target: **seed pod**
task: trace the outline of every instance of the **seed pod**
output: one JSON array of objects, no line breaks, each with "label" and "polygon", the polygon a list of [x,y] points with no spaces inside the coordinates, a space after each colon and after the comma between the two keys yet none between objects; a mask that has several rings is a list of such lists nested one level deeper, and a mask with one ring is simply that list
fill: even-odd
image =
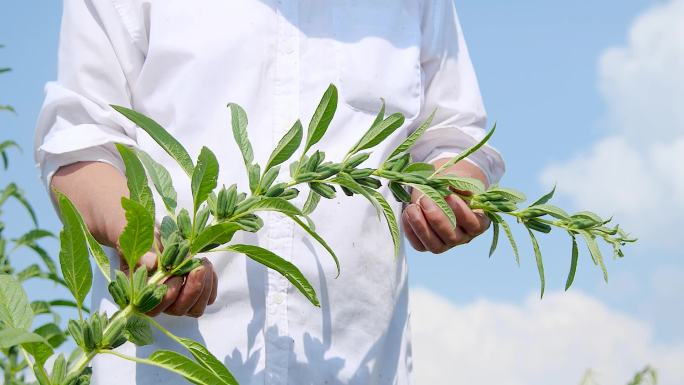
[{"label": "seed pod", "polygon": [[364,162],[370,157],[370,153],[360,153],[351,157],[346,163],[347,167],[350,168],[354,168]]},{"label": "seed pod", "polygon": [[259,190],[263,192],[268,190],[278,176],[279,172],[279,168],[278,166],[270,169],[266,172],[261,180],[259,187]]},{"label": "seed pod", "polygon": [[297,182],[301,183],[310,181],[315,180],[318,178],[319,174],[315,172],[303,172],[297,176]]},{"label": "seed pod", "polygon": [[122,317],[118,317],[107,324],[107,329],[103,336],[102,342],[102,346],[106,348],[116,348],[115,344],[123,337],[125,342],[125,338],[123,335],[123,331],[126,324],[126,319]]},{"label": "seed pod", "polygon": [[177,232],[178,228],[174,220],[169,216],[165,216],[162,221],[160,228],[160,233],[163,247],[166,247],[167,243],[172,235]]},{"label": "seed pod", "polygon": [[580,229],[586,229],[591,228],[599,224],[599,223],[589,218],[582,217],[580,218],[572,218],[570,222],[570,224],[573,228]]},{"label": "seed pod", "polygon": [[508,201],[505,196],[502,195],[496,192],[490,191],[492,192],[487,192],[477,195],[477,200],[481,202],[503,202]]},{"label": "seed pod", "polygon": [[150,311],[160,304],[169,287],[165,285],[154,285],[152,284],[145,287],[140,294],[134,304],[139,312],[146,313]]},{"label": "seed pod", "polygon": [[162,254],[160,262],[162,266],[166,269],[170,269],[173,265],[179,250],[180,245],[177,241],[167,246],[164,250]]},{"label": "seed pod", "polygon": [[181,235],[186,239],[190,237],[192,232],[192,225],[188,210],[182,209],[177,216],[177,222]]},{"label": "seed pod", "polygon": [[309,183],[310,188],[318,194],[327,199],[331,199],[335,198],[336,194],[336,192],[333,186],[325,183]]},{"label": "seed pod", "polygon": [[345,195],[350,197],[354,195],[354,192],[348,188],[344,186],[340,186]]},{"label": "seed pod", "polygon": [[194,270],[202,265],[202,261],[199,259],[195,258],[185,263],[179,270],[174,273],[175,276],[182,276],[187,274]]},{"label": "seed pod", "polygon": [[289,171],[291,177],[297,174],[297,173],[299,166],[299,161],[295,161],[291,163],[290,162]]},{"label": "seed pod", "polygon": [[237,195],[236,204],[238,204],[242,202],[246,199],[247,195],[246,193],[242,192]]},{"label": "seed pod", "polygon": [[357,180],[357,182],[364,186],[376,189],[380,188],[383,184],[379,180],[371,177],[367,177],[365,178],[361,178]]},{"label": "seed pod", "polygon": [[489,201],[481,203],[486,208],[492,211],[508,212],[512,212],[518,209],[514,203],[502,201]]},{"label": "seed pod", "polygon": [[137,269],[133,275],[131,280],[132,284],[133,292],[137,294],[146,286],[147,280],[147,272],[146,267],[142,266]]},{"label": "seed pod", "polygon": [[403,156],[398,159],[397,160],[392,166],[390,169],[391,171],[400,172],[404,170],[409,163],[410,161],[410,154],[404,154]]},{"label": "seed pod", "polygon": [[279,197],[286,200],[291,200],[297,198],[299,194],[299,190],[298,190],[294,188],[290,188],[281,193]]},{"label": "seed pod", "polygon": [[190,245],[188,241],[186,240],[185,240],[179,244],[179,248],[175,256],[172,266],[175,267],[179,266],[186,258],[188,254],[190,249]]},{"label": "seed pod", "polygon": [[209,214],[210,214],[209,210],[207,207],[200,209],[197,213],[194,225],[195,225],[195,229],[194,230],[195,234],[198,234],[205,228],[209,218]]},{"label": "seed pod", "polygon": [[265,196],[270,197],[277,197],[281,196],[283,192],[284,192],[288,185],[287,183],[279,183],[277,184],[272,186],[266,191]]},{"label": "seed pod", "polygon": [[60,354],[54,363],[50,377],[50,384],[58,385],[62,384],[66,377],[67,362],[63,354]]},{"label": "seed pod", "polygon": [[355,179],[363,178],[371,176],[375,171],[376,170],[368,168],[366,169],[359,169],[351,170],[350,172],[350,176]]},{"label": "seed pod", "polygon": [[311,172],[315,171],[325,158],[325,154],[324,153],[320,151],[315,151],[311,156],[304,165],[304,169],[303,171],[307,172]]},{"label": "seed pod", "polygon": [[398,202],[410,203],[411,201],[411,195],[405,190],[401,184],[394,182],[390,182],[389,185],[390,190],[395,198]]},{"label": "seed pod", "polygon": [[537,220],[531,219],[533,220],[526,221],[525,224],[531,229],[544,233],[550,233],[552,230],[551,226],[545,223],[536,221]]},{"label": "seed pod", "polygon": [[234,183],[229,189],[226,189],[225,186],[221,189],[218,195],[217,202],[217,218],[220,220],[226,219],[231,215],[236,203],[237,197],[237,188]]},{"label": "seed pod", "polygon": [[333,164],[331,163],[330,165],[326,165],[325,167],[322,166],[318,171],[318,175],[317,179],[322,180],[326,179],[330,177],[339,173],[342,169],[342,165],[340,164]]},{"label": "seed pod", "polygon": [[90,324],[86,322],[82,323],[83,340],[84,346],[83,344],[84,351],[89,352],[95,349],[97,346],[94,339],[93,332]]},{"label": "seed pod", "polygon": [[405,183],[410,183],[415,184],[424,185],[428,184],[428,179],[422,176],[414,174],[402,174],[400,178],[397,178],[401,181]]},{"label": "seed pod", "polygon": [[245,212],[252,207],[255,203],[261,199],[261,197],[253,196],[246,199],[236,207],[236,209],[234,213],[234,215],[238,215],[243,213]]},{"label": "seed pod", "polygon": [[126,306],[130,301],[132,294],[132,288],[131,283],[126,275],[122,272],[117,270],[115,273],[115,280],[118,287],[122,289],[124,296]]},{"label": "seed pod", "polygon": [[115,303],[121,308],[125,307],[128,303],[129,299],[124,290],[116,280],[113,281],[108,284],[108,290],[112,297]]},{"label": "seed pod", "polygon": [[260,230],[263,226],[263,220],[255,215],[251,217],[247,217],[239,218],[236,222],[244,231],[251,232],[256,232]]},{"label": "seed pod", "polygon": [[69,320],[68,324],[67,329],[69,333],[72,337],[77,345],[83,349],[85,345],[84,346],[84,341],[83,328],[80,321],[74,320]]},{"label": "seed pod", "polygon": [[546,213],[533,207],[531,207],[526,209],[520,213],[520,218],[523,219],[530,219],[540,217],[545,215]]},{"label": "seed pod", "polygon": [[250,191],[255,192],[259,185],[260,179],[260,166],[257,164],[253,164],[248,167],[248,176]]},{"label": "seed pod", "polygon": [[103,329],[104,327],[103,322],[104,322],[103,318],[100,314],[96,312],[91,315],[90,326],[92,333],[93,340],[95,347],[99,347],[102,341],[103,335]]}]

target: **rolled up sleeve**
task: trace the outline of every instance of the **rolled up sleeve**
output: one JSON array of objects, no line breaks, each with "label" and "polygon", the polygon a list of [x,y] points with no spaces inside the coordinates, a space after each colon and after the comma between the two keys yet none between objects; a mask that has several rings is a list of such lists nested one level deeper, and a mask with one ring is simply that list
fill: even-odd
[{"label": "rolled up sleeve", "polygon": [[134,43],[133,37],[122,21],[120,10],[114,7],[113,2],[93,0],[65,0],[64,5],[58,59],[58,76],[56,81],[47,84],[45,90],[46,96],[37,124],[34,145],[34,156],[44,182],[49,187],[51,178],[60,167],[82,161],[97,161],[109,163],[122,170],[121,161],[113,143],[121,143],[136,146],[136,127],[114,111],[109,105],[115,104],[131,107],[130,86],[143,60],[143,53]]},{"label": "rolled up sleeve", "polygon": [[[471,61],[453,0],[425,1],[423,6],[421,63],[424,86],[424,100],[419,123],[425,120],[434,110],[436,112],[431,126],[413,147],[412,154],[416,160],[429,161],[452,157],[482,140],[486,136],[487,118],[476,75]],[[505,171],[504,159],[495,148],[488,144],[467,158],[484,172],[490,183],[497,183]]]}]

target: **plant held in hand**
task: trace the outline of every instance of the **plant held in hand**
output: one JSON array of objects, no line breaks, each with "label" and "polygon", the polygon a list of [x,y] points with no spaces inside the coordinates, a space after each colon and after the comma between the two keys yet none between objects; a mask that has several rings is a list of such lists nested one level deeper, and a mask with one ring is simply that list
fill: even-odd
[{"label": "plant held in hand", "polygon": [[[64,278],[80,308],[92,285],[89,257],[90,252],[109,283],[109,291],[120,310],[110,315],[98,313],[69,322],[69,331],[81,351],[79,360],[67,367],[63,359],[57,361],[49,376],[43,366],[45,355],[37,355],[29,348],[30,334],[26,334],[27,343],[21,345],[35,360],[34,369],[41,385],[81,384],[85,380],[88,364],[96,354],[110,354],[121,358],[170,370],[199,385],[237,384],[228,369],[202,345],[192,340],[174,335],[145,314],[159,304],[167,288],[162,283],[170,277],[184,275],[201,265],[198,254],[221,251],[240,253],[280,273],[315,306],[320,306],[316,292],[297,267],[267,249],[252,245],[230,243],[237,231],[256,232],[263,228],[263,212],[277,212],[291,219],[327,250],[339,270],[339,261],[333,250],[316,231],[310,216],[321,199],[334,199],[340,189],[347,196],[360,195],[369,201],[386,220],[397,254],[400,246],[399,226],[391,206],[378,190],[386,183],[397,201],[409,201],[408,188],[416,189],[435,201],[455,227],[457,220],[443,198],[457,191],[472,207],[483,210],[494,222],[494,251],[501,225],[518,252],[504,215],[513,216],[528,229],[533,241],[543,287],[544,279],[541,255],[533,232],[549,232],[554,227],[569,231],[573,240],[573,255],[569,286],[577,263],[576,238],[580,237],[589,242],[596,263],[604,266],[595,239],[603,239],[615,247],[617,255],[622,256],[621,246],[632,241],[619,229],[605,227],[608,222],[590,213],[569,214],[548,203],[551,193],[522,210],[517,208],[526,198],[516,191],[495,186],[487,190],[479,181],[445,174],[444,170],[479,149],[493,134],[494,130],[481,142],[438,169],[429,164],[412,162],[408,150],[431,124],[431,117],[396,148],[379,167],[362,167],[372,149],[403,125],[404,117],[399,114],[385,115],[384,106],[369,129],[340,161],[332,161],[314,147],[326,133],[337,107],[337,89],[331,85],[325,93],[306,130],[298,120],[283,137],[264,166],[256,163],[247,132],[248,121],[245,111],[237,104],[230,104],[232,132],[243,158],[249,182],[249,191],[240,191],[236,185],[218,188],[219,163],[211,150],[204,146],[195,162],[177,140],[153,120],[135,111],[117,106],[112,107],[143,129],[177,162],[191,180],[192,208],[178,208],[176,193],[169,172],[145,152],[122,145],[116,145],[125,165],[130,196],[121,200],[128,223],[119,240],[121,250],[130,272],[117,271],[111,278],[109,263],[101,247],[89,233],[78,211],[64,194],[56,193],[64,224],[60,262]],[[146,358],[125,356],[114,349],[127,341],[140,345],[152,344],[151,327],[157,328],[186,349],[189,356],[161,349]],[[168,213],[161,222],[159,245],[155,241],[155,202],[148,178]],[[157,253],[157,269],[150,273],[145,267],[134,268],[150,248]],[[290,180],[276,183],[284,165],[299,149],[301,154],[288,167]],[[299,195],[301,186],[308,186],[309,195],[301,209],[290,202]]]}]

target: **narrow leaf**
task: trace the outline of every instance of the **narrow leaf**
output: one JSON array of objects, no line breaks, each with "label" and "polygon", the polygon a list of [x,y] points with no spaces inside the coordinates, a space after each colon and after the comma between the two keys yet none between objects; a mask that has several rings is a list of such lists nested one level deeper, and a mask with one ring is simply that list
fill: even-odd
[{"label": "narrow leaf", "polygon": [[574,235],[571,232],[570,234],[572,241],[571,265],[565,287],[566,292],[570,288],[574,281],[578,260],[578,253],[579,255],[577,241]]},{"label": "narrow leaf", "polygon": [[405,118],[402,114],[396,113],[391,115],[378,124],[371,128],[363,138],[355,149],[353,153],[371,148],[375,146],[384,140],[397,130],[397,129],[403,125]]},{"label": "narrow leaf", "polygon": [[541,253],[538,242],[532,231],[529,229],[527,229],[532,243],[536,261],[538,272],[540,277],[541,285],[541,297],[542,299],[544,294],[545,288],[545,277],[544,270],[543,261]]},{"label": "narrow leaf", "polygon": [[538,200],[531,204],[531,206],[542,205],[540,204],[545,204],[551,200],[555,194],[556,186],[554,185],[553,189],[548,193],[538,199]]},{"label": "narrow leaf", "polygon": [[219,171],[219,166],[218,161],[214,154],[207,147],[203,147],[198,157],[197,164],[192,174],[191,186],[194,204],[194,210],[196,213],[202,203],[206,201],[210,193],[216,188]]},{"label": "narrow leaf", "polygon": [[0,274],[0,319],[5,327],[11,327],[25,330],[29,329],[33,321],[33,314],[26,294],[20,283],[13,277],[9,275]]},{"label": "narrow leaf", "polygon": [[44,342],[43,338],[39,335],[27,331],[22,329],[12,328],[14,327],[9,327],[0,330],[0,349],[7,349],[11,347],[21,345],[27,343]]},{"label": "narrow leaf", "polygon": [[60,252],[59,256],[62,273],[64,280],[80,308],[92,285],[92,273],[87,246],[87,241],[82,228],[80,215],[69,199],[63,194],[56,191],[57,199],[61,214],[62,220],[64,226],[60,234]]},{"label": "narrow leaf", "polygon": [[133,271],[137,263],[142,256],[152,248],[154,239],[154,220],[143,206],[136,202],[126,198],[122,197],[121,203],[126,215],[127,224],[119,239],[119,246],[130,269]]},{"label": "narrow leaf", "polygon": [[499,223],[495,220],[492,221],[493,233],[492,242],[490,247],[489,256],[491,258],[495,251],[497,247],[498,243],[500,229],[499,228]]},{"label": "narrow leaf", "polygon": [[430,126],[435,116],[436,110],[434,110],[425,121],[413,132],[387,157],[390,159],[405,152],[412,147],[415,143],[425,132]]},{"label": "narrow leaf", "polygon": [[168,212],[174,214],[177,206],[177,193],[174,187],[170,174],[166,168],[156,161],[148,154],[142,150],[138,150],[137,154],[144,166],[153,183],[157,192],[162,199]]},{"label": "narrow leaf", "polygon": [[602,254],[594,237],[591,233],[585,230],[579,230],[579,232],[584,238],[594,262],[599,265],[602,271],[605,282],[608,282],[608,273],[603,259]]},{"label": "narrow leaf", "polygon": [[318,106],[313,115],[309,125],[306,144],[304,151],[305,152],[315,144],[319,142],[327,130],[331,122],[336,111],[338,99],[338,92],[335,86],[331,84],[325,92]]},{"label": "narrow leaf", "polygon": [[334,251],[328,244],[313,228],[308,225],[303,221],[296,216],[290,215],[289,217],[296,223],[322,246],[326,249],[326,250],[331,256],[336,266],[337,272],[336,279],[340,274],[340,263],[338,258]]},{"label": "narrow leaf", "polygon": [[188,338],[179,338],[178,340],[193,356],[198,363],[211,372],[218,378],[221,380],[221,385],[238,385],[238,382],[222,362],[215,357],[208,349],[201,344]]},{"label": "narrow leaf", "polygon": [[320,201],[321,196],[315,192],[314,191],[310,191],[306,201],[302,209],[302,213],[305,215],[309,215],[310,214],[315,210],[317,206]]},{"label": "narrow leaf", "polygon": [[244,254],[250,258],[278,272],[286,278],[308,299],[316,306],[320,308],[320,303],[313,288],[301,272],[296,266],[268,250],[256,246],[239,244],[227,247],[226,250]]},{"label": "narrow leaf", "polygon": [[409,185],[422,193],[429,198],[433,200],[436,204],[448,218],[451,224],[452,228],[455,228],[457,224],[457,220],[453,211],[444,198],[439,192],[429,186],[416,184],[409,184]]},{"label": "narrow leaf", "polygon": [[242,154],[245,165],[248,166],[252,163],[254,157],[252,147],[249,140],[247,132],[248,118],[244,110],[239,105],[231,103],[228,106],[231,112],[232,129],[234,138]]},{"label": "narrow leaf", "polygon": [[159,144],[180,166],[184,170],[189,177],[194,167],[192,160],[187,151],[177,140],[160,125],[149,117],[130,109],[120,106],[112,105],[111,107],[137,125],[151,136],[153,140]]},{"label": "narrow leaf", "polygon": [[462,152],[458,155],[442,165],[433,175],[438,175],[443,171],[457,163],[466,158],[477,151],[483,146],[487,143],[496,130],[496,123],[490,132],[479,142],[475,145],[469,148]]},{"label": "narrow leaf", "polygon": [[199,252],[205,251],[210,247],[216,247],[225,244],[231,240],[235,232],[241,230],[241,228],[238,224],[231,222],[224,222],[205,228],[193,241],[191,247],[191,253],[195,254]]},{"label": "narrow leaf", "polygon": [[148,181],[145,169],[134,151],[127,146],[117,143],[116,146],[121,156],[125,166],[125,170],[130,199],[139,203],[147,209],[151,216],[155,216],[154,199]]},{"label": "narrow leaf", "polygon": [[268,160],[267,165],[264,171],[267,171],[273,167],[283,163],[291,157],[298,148],[300,146],[303,135],[303,128],[301,122],[298,119],[291,129],[282,137]]},{"label": "narrow leaf", "polygon": [[214,385],[221,384],[221,380],[213,373],[204,367],[185,356],[177,352],[166,350],[157,350],[149,358],[149,362],[155,365],[180,375],[194,384],[203,385]]},{"label": "narrow leaf", "polygon": [[395,257],[398,257],[400,252],[401,238],[399,227],[395,214],[390,205],[381,193],[369,187],[364,187],[364,191],[372,197],[371,202],[382,211],[388,226],[393,242]]},{"label": "narrow leaf", "polygon": [[133,314],[126,320],[126,324],[124,330],[124,334],[127,340],[138,346],[145,346],[153,343],[154,339],[152,333],[149,323],[146,319],[139,315]]}]

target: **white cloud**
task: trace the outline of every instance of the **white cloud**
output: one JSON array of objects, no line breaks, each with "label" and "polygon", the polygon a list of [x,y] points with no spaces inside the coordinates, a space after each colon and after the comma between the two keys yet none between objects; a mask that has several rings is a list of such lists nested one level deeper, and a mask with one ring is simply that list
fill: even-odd
[{"label": "white cloud", "polygon": [[579,153],[574,159],[547,167],[542,174],[542,182],[548,186],[558,181],[560,193],[568,197],[579,207],[596,210],[605,215],[614,215],[643,241],[652,245],[681,245],[678,222],[684,207],[684,106],[684,0],[671,0],[654,8],[640,16],[632,25],[627,46],[610,48],[601,56],[599,83],[608,107],[607,119],[614,132],[612,136],[595,143],[590,150]]},{"label": "white cloud", "polygon": [[411,297],[414,356],[414,369],[417,385],[444,385],[577,385],[586,369],[593,368],[598,383],[606,385],[625,385],[633,373],[649,363],[659,370],[661,385],[681,385],[684,381],[684,345],[661,345],[653,342],[651,327],[643,322],[610,309],[599,301],[577,291],[566,293],[549,293],[542,302],[534,293],[522,304],[499,303],[483,300],[459,307],[429,291],[420,288],[412,291]]}]

